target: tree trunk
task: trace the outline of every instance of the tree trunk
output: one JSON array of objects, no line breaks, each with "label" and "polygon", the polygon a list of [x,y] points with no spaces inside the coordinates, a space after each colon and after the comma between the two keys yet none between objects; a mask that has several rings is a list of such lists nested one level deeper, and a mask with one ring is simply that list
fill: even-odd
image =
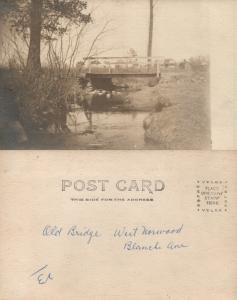
[{"label": "tree trunk", "polygon": [[152,56],[152,51],[153,35],[153,0],[149,0],[150,2],[150,8],[149,25],[149,37],[148,41],[147,56],[150,57]]},{"label": "tree trunk", "polygon": [[31,0],[30,24],[30,40],[28,56],[27,63],[27,68],[30,72],[34,73],[38,73],[40,71],[41,67],[40,54],[41,34],[42,14],[42,10],[43,0]]}]

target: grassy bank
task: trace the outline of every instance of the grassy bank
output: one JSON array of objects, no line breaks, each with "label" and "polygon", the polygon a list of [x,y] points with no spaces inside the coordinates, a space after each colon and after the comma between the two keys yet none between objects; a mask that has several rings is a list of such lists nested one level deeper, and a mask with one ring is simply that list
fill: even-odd
[{"label": "grassy bank", "polygon": [[[161,112],[154,112],[150,114],[146,121],[147,125],[145,132],[145,137],[147,142],[159,149],[211,149],[210,124],[210,119],[209,96],[208,90],[209,84],[209,76],[207,71],[188,72],[182,71],[184,72],[171,72],[163,73],[163,77],[160,83],[156,88],[158,94],[162,95],[163,98],[168,100],[172,105],[164,108]],[[154,89],[151,93],[155,93]]]}]

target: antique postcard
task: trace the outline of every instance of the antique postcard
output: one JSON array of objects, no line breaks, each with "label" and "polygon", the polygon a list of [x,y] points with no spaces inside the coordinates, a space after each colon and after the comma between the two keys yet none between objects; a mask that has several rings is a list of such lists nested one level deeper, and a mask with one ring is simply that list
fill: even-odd
[{"label": "antique postcard", "polygon": [[99,150],[132,150],[136,149],[183,150],[236,149],[236,108],[234,84],[235,73],[234,64],[236,53],[234,33],[235,11],[235,1],[171,0],[100,0],[43,1],[15,0],[13,1],[1,1],[0,95],[1,99],[1,149],[76,150],[94,149]]},{"label": "antique postcard", "polygon": [[137,300],[236,300],[237,266],[236,248],[237,244],[237,184],[237,157],[235,152],[165,151],[160,152],[150,151],[148,156],[142,151],[108,152],[93,151],[89,152],[28,152],[26,156],[23,151],[17,154],[13,152],[1,154],[1,269],[1,299],[14,300],[47,300],[51,299],[114,300],[130,299]]},{"label": "antique postcard", "polygon": [[0,300],[76,300],[233,300],[237,298],[237,160],[236,25],[237,1],[231,0],[0,0],[0,195],[1,199],[0,220]]}]

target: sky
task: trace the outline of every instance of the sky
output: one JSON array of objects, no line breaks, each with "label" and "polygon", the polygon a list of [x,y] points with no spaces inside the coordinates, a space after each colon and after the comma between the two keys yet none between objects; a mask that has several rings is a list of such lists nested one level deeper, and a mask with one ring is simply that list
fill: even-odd
[{"label": "sky", "polygon": [[[88,11],[92,11],[93,23],[88,26],[81,41],[76,60],[79,61],[82,57],[87,56],[90,46],[94,38],[101,30],[105,23],[109,22],[106,34],[100,37],[96,44],[96,48],[100,56],[127,56],[130,48],[134,49],[139,56],[146,56],[147,52],[148,36],[149,10],[149,0],[88,0]],[[209,47],[208,4],[208,0],[159,0],[154,9],[154,19],[153,50],[152,55],[164,58],[173,58],[177,60],[187,59],[196,56],[209,54]],[[44,46],[42,46],[42,61],[46,58]],[[68,44],[66,37],[63,44],[66,52]],[[73,30],[72,34],[75,34],[77,30]]]},{"label": "sky", "polygon": [[[160,0],[154,9],[154,22],[153,45],[153,56],[169,57],[176,59],[182,59],[200,55],[208,55],[209,50],[208,39],[209,41],[208,22],[208,10],[205,0]],[[148,39],[149,4],[149,0],[88,0],[89,6],[93,7],[94,25],[90,32],[88,32],[88,40],[97,33],[107,20],[111,20],[109,27],[111,29],[98,44],[98,48],[111,49],[104,55],[118,56],[127,54],[129,49],[132,48],[141,56],[146,56]]]}]

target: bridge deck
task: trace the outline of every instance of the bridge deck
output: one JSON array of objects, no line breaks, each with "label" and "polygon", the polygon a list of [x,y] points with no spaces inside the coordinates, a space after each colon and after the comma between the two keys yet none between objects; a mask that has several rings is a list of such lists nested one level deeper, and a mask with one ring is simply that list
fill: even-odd
[{"label": "bridge deck", "polygon": [[84,71],[87,77],[92,78],[104,78],[125,77],[159,77],[159,64],[157,58],[151,57],[91,57],[86,59],[85,60]]}]

